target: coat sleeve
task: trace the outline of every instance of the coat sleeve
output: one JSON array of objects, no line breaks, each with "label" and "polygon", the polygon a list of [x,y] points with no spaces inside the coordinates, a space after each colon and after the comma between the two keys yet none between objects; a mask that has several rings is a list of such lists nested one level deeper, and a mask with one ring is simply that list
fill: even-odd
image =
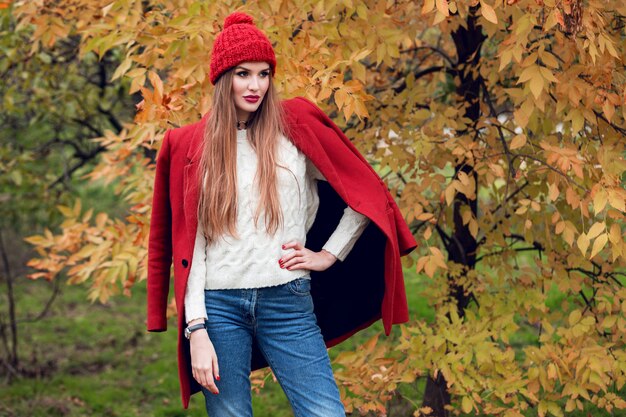
[{"label": "coat sleeve", "polygon": [[388,188],[384,182],[363,156],[356,148],[339,127],[318,107],[313,103],[303,97],[296,97],[305,103],[313,110],[317,119],[327,126],[333,129],[336,134],[343,139],[343,141],[354,154],[375,174],[386,193],[389,205],[393,208],[396,232],[398,239],[398,245],[400,253],[403,256],[408,254],[415,249],[418,245]]},{"label": "coat sleeve", "polygon": [[147,331],[167,331],[167,322],[166,315],[170,282],[170,272],[172,261],[172,228],[171,224],[172,218],[169,191],[170,161],[170,131],[168,130],[165,135],[157,159],[154,186],[150,227],[148,255],[147,300]]}]

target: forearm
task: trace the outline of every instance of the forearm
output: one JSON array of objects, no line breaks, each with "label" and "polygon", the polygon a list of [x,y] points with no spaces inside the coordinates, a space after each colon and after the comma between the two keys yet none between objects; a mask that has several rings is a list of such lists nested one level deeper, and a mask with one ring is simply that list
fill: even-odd
[{"label": "forearm", "polygon": [[343,261],[351,251],[356,242],[363,232],[369,223],[369,219],[365,216],[355,211],[349,207],[346,207],[343,215],[336,229],[324,245],[322,249],[335,256],[338,260]]}]

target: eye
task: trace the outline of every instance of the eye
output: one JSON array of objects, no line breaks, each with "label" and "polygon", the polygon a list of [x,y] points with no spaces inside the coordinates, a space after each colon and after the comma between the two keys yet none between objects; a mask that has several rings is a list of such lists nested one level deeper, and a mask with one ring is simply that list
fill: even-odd
[{"label": "eye", "polygon": [[245,77],[247,75],[247,71],[239,71],[235,73],[237,74],[236,75],[241,77]]},{"label": "eye", "polygon": [[261,78],[262,77],[265,77],[269,76],[269,71],[264,71],[260,73]]}]

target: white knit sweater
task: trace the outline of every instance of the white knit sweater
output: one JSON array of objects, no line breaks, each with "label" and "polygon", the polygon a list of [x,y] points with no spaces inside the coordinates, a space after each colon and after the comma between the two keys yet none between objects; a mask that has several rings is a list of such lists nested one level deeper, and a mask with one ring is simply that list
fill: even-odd
[{"label": "white knit sweater", "polygon": [[[319,204],[316,181],[325,179],[316,167],[284,136],[280,137],[278,152],[278,191],[284,221],[283,226],[272,236],[266,233],[262,211],[259,217],[258,229],[254,224],[254,213],[259,200],[259,193],[255,183],[255,175],[257,167],[257,157],[247,138],[247,130],[237,130],[237,184],[238,190],[237,226],[238,240],[228,235],[208,247],[205,237],[198,228],[185,297],[186,321],[207,317],[204,300],[204,289],[258,288],[283,284],[299,277],[309,278],[309,270],[290,270],[280,268],[278,260],[293,249],[282,250],[282,244],[296,240],[306,246],[306,234],[314,222]],[[337,227],[323,248],[343,261],[369,222],[368,218],[347,206]]]}]

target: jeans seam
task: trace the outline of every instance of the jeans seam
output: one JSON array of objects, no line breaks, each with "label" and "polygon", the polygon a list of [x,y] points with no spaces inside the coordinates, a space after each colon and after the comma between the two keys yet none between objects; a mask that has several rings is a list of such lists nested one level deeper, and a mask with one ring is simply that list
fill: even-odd
[{"label": "jeans seam", "polygon": [[[289,385],[284,385],[282,379],[283,378],[278,369],[274,367],[274,362],[271,357],[263,348],[259,343],[259,349],[260,349],[270,365],[272,371],[276,376],[280,385],[285,393],[288,391],[292,392],[292,388],[287,386]],[[291,404],[294,413],[294,417],[300,417],[302,416],[298,410]]]},{"label": "jeans seam", "polygon": [[289,291],[293,294],[297,296],[303,297],[307,296],[310,292],[311,291],[302,292],[295,290],[292,288],[292,284],[299,280],[304,279],[302,278],[297,278],[297,279],[287,283],[287,287]]}]

